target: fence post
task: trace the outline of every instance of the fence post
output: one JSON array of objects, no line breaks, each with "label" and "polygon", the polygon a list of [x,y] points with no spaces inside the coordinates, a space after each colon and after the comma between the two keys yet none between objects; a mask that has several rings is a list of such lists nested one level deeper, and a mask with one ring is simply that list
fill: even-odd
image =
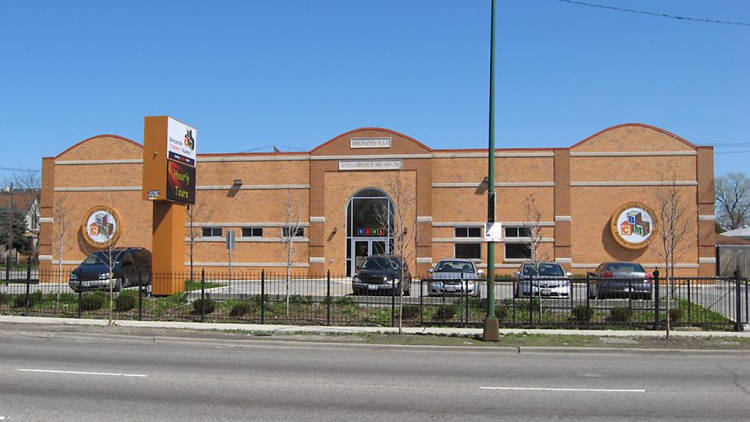
[{"label": "fence post", "polygon": [[464,280],[465,286],[464,285],[465,297],[465,323],[469,324],[469,305],[468,284],[468,280]]},{"label": "fence post", "polygon": [[331,285],[330,274],[330,270],[331,269],[327,270],[327,293],[326,297],[327,311],[327,325],[330,325],[331,313],[331,296],[330,291]]},{"label": "fence post", "polygon": [[5,277],[5,285],[8,286],[10,275],[11,260],[10,257],[10,249],[6,249],[6,258],[5,262],[6,266]]},{"label": "fence post", "polygon": [[530,328],[534,328],[533,311],[534,306],[533,299],[534,299],[533,282],[534,277],[532,274],[529,279],[530,281],[529,304],[528,302],[529,318],[529,320]]},{"label": "fence post", "polygon": [[659,271],[655,270],[653,273],[654,283],[654,330],[657,330],[659,328],[660,296],[660,288]]},{"label": "fence post", "polygon": [[590,276],[588,272],[586,275],[586,319],[585,317],[587,329],[590,325],[590,319],[591,314],[590,305],[590,288],[591,290],[590,281]]},{"label": "fence post", "polygon": [[749,310],[750,310],[748,306],[748,280],[745,280],[744,284],[745,288],[745,323],[749,323],[748,314]]},{"label": "fence post", "polygon": [[738,268],[734,273],[734,277],[736,286],[736,318],[735,331],[743,331],[741,316],[741,296],[740,277],[740,273]]},{"label": "fence post", "polygon": [[261,302],[260,300],[261,306],[261,324],[265,324],[265,276],[264,269],[262,269],[261,274]]},{"label": "fence post", "polygon": [[138,271],[139,297],[138,320],[141,321],[142,319],[142,306],[143,292],[142,275],[140,269]]},{"label": "fence post", "polygon": [[27,258],[27,263],[26,286],[25,309],[25,314],[29,314],[30,296],[29,298],[30,293],[29,289],[31,274],[31,257]]},{"label": "fence post", "polygon": [[691,315],[693,300],[691,296],[690,285],[690,280],[688,277],[688,324],[690,324],[692,320]]},{"label": "fence post", "polygon": [[200,317],[200,321],[204,323],[205,309],[205,268],[202,268],[201,275],[201,296]]},{"label": "fence post", "polygon": [[629,279],[628,299],[629,311],[628,321],[632,326],[632,279],[633,278]]},{"label": "fence post", "polygon": [[420,312],[420,326],[424,326],[423,315],[423,282],[424,280],[420,278],[420,300],[419,304]]},{"label": "fence post", "polygon": [[392,294],[391,309],[391,317],[392,315],[391,322],[391,326],[395,328],[395,280],[391,286],[392,286],[391,290]]}]

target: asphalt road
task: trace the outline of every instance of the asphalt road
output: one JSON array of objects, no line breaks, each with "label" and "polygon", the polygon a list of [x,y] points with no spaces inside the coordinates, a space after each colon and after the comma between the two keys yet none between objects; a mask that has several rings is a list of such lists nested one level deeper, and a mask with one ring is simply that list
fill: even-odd
[{"label": "asphalt road", "polygon": [[433,420],[522,420],[526,421],[573,420],[746,420],[750,412],[750,355],[722,353],[554,353],[480,349],[350,345],[106,336],[87,334],[0,331],[0,421],[96,420],[222,421],[239,420],[324,420],[328,421]]}]

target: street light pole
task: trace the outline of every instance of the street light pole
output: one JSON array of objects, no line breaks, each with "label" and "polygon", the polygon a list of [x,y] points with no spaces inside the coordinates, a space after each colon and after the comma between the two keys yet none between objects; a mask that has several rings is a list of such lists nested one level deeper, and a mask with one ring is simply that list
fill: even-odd
[{"label": "street light pole", "polygon": [[[488,160],[488,210],[487,221],[491,226],[495,220],[495,186],[494,173],[495,157],[494,134],[494,93],[495,89],[494,78],[495,54],[495,8],[496,0],[491,0],[491,33],[490,56],[490,84],[489,107],[489,137]],[[487,292],[488,296],[487,305],[487,313],[484,325],[483,339],[486,341],[499,341],[499,323],[495,314],[495,264],[494,243],[488,240],[487,245]]]},{"label": "street light pole", "polygon": [[12,246],[13,226],[13,214],[12,210],[13,206],[12,198],[13,194],[13,184],[11,183],[7,189],[9,194],[7,199],[9,200],[7,213],[8,219],[8,229],[6,245],[6,272],[5,276],[6,284],[7,285],[9,279],[10,273],[10,265],[11,267],[10,259]]}]

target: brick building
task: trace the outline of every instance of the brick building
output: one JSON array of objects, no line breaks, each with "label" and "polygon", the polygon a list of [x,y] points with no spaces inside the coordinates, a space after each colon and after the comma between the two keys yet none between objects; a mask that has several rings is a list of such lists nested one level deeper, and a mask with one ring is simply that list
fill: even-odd
[{"label": "brick building", "polygon": [[[364,128],[344,133],[307,152],[198,154],[196,203],[192,211],[197,237],[186,227],[186,243],[194,237],[194,265],[216,270],[227,267],[226,234],[231,229],[237,236],[231,265],[238,271],[283,270],[287,259],[281,239],[297,221],[294,271],[319,275],[328,270],[337,275],[349,274],[365,254],[392,250],[393,236],[382,218],[392,214],[404,218],[407,236],[413,236],[407,251],[412,272],[421,275],[442,257],[470,257],[486,263],[486,248],[480,239],[487,210],[487,149],[433,149],[410,137],[388,129]],[[674,180],[690,217],[690,234],[676,268],[683,274],[713,275],[715,270],[714,228],[713,147],[694,145],[665,130],[642,124],[626,124],[608,128],[566,148],[496,149],[497,220],[503,224],[504,241],[496,247],[496,266],[500,272],[511,273],[529,255],[529,215],[526,204],[532,196],[540,211],[539,257],[559,262],[575,274],[583,273],[605,260],[638,261],[650,270],[661,265],[658,235],[653,232],[647,209],[655,207],[653,196]],[[81,141],[55,156],[43,158],[42,173],[40,256],[42,269],[62,263],[66,268],[79,263],[95,246],[85,240],[85,221],[96,206],[108,206],[118,215],[118,245],[151,247],[152,205],[142,198],[142,145],[115,135],[100,135]],[[648,241],[639,242],[615,233],[617,225],[628,226],[625,210],[634,215],[630,230],[651,233]]]}]

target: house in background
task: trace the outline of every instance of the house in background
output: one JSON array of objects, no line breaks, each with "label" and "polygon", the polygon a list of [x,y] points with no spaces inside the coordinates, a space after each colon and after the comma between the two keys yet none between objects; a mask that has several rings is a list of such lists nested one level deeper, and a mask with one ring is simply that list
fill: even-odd
[{"label": "house in background", "polygon": [[[23,234],[28,240],[28,247],[26,251],[16,251],[14,248],[11,252],[12,261],[18,262],[19,258],[19,252],[33,257],[37,257],[40,222],[39,191],[31,189],[26,189],[22,190],[15,190],[11,192],[6,190],[0,191],[0,209],[6,209],[10,206],[15,210],[20,210],[23,214],[24,222],[22,228],[14,227],[13,230],[16,234],[21,229]],[[0,260],[4,261],[6,254],[6,243],[0,244]],[[0,223],[7,226],[7,220]]]}]

